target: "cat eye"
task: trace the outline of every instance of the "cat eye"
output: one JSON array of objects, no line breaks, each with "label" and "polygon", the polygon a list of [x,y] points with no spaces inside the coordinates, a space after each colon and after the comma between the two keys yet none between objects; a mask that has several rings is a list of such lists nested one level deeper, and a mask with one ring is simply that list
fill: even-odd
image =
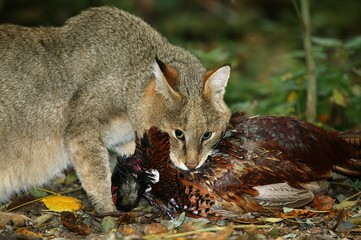
[{"label": "cat eye", "polygon": [[205,132],[202,137],[202,140],[207,140],[212,136],[212,132]]},{"label": "cat eye", "polygon": [[178,130],[175,130],[175,135],[178,139],[183,140],[184,140],[185,136],[184,137],[184,132],[180,130],[176,129]]}]

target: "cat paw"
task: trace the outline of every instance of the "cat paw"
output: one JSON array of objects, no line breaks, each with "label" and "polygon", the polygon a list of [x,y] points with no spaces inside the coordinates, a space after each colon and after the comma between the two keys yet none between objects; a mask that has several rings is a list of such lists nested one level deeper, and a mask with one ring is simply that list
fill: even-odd
[{"label": "cat paw", "polygon": [[0,226],[10,225],[18,227],[29,226],[33,224],[33,221],[29,218],[22,214],[13,213],[1,212],[0,213]]},{"label": "cat paw", "polygon": [[117,210],[114,204],[113,203],[112,201],[111,204],[96,204],[95,207],[97,212],[100,213],[106,213],[117,212]]}]

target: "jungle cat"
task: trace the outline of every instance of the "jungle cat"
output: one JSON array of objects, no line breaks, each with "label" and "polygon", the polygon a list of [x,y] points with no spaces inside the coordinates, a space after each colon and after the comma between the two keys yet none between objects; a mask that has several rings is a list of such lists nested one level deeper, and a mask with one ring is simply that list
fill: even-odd
[{"label": "jungle cat", "polygon": [[223,99],[225,89],[230,73],[230,67],[226,65],[210,71],[206,70],[199,60],[187,51],[171,44],[153,28],[139,18],[121,10],[109,7],[100,7],[89,9],[70,19],[62,27],[41,27],[31,28],[8,24],[0,25],[0,202],[7,201],[13,194],[44,184],[70,165],[74,167],[78,177],[89,198],[99,213],[115,211],[111,195],[111,171],[109,163],[109,150],[121,153],[134,151],[134,139],[152,126],[156,126],[171,135],[171,158],[175,166],[185,170],[190,170],[200,167],[225,129],[230,116],[230,111]]}]

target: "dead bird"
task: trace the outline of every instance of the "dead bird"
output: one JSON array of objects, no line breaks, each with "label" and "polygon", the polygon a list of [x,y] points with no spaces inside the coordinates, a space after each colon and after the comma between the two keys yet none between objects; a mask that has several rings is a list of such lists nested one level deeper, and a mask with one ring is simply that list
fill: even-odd
[{"label": "dead bird", "polygon": [[[136,206],[140,197],[144,195],[151,203],[164,211],[168,216],[173,217],[184,210],[190,216],[197,216],[217,219],[238,217],[250,212],[258,212],[273,208],[290,207],[299,207],[305,205],[313,199],[315,193],[327,190],[327,180],[332,176],[332,169],[337,169],[350,174],[358,175],[361,171],[348,168],[350,161],[360,163],[356,158],[360,145],[361,133],[348,134],[326,131],[307,122],[288,117],[259,116],[247,117],[240,113],[232,116],[229,127],[201,167],[192,171],[184,171],[174,167],[169,156],[170,151],[169,136],[155,128],[151,128],[143,137],[136,142],[136,150],[133,156],[119,158],[112,178],[114,202],[119,210],[130,209],[129,206]],[[123,201],[133,195],[133,202]]]}]

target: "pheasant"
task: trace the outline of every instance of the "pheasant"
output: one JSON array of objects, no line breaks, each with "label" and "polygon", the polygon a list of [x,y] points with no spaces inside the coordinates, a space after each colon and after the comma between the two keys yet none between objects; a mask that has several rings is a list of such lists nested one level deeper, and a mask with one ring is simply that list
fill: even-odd
[{"label": "pheasant", "polygon": [[[361,174],[361,171],[349,169],[350,164],[358,164],[360,141],[360,133],[347,133],[328,132],[309,123],[289,117],[260,116],[246,117],[242,113],[233,114],[228,128],[203,165],[192,171],[184,171],[174,167],[169,157],[169,136],[155,128],[150,129],[141,140],[137,140],[136,150],[133,156],[119,158],[118,164],[114,170],[112,179],[114,202],[119,210],[129,210],[131,206],[135,206],[142,195],[146,197],[151,203],[165,212],[168,216],[173,217],[184,211],[187,215],[218,219],[238,217],[251,212],[258,212],[273,208],[284,207],[297,207],[305,205],[313,199],[314,193],[327,190],[326,180],[331,178],[332,168],[353,175]],[[135,202],[123,201],[130,193],[137,196]]]}]

